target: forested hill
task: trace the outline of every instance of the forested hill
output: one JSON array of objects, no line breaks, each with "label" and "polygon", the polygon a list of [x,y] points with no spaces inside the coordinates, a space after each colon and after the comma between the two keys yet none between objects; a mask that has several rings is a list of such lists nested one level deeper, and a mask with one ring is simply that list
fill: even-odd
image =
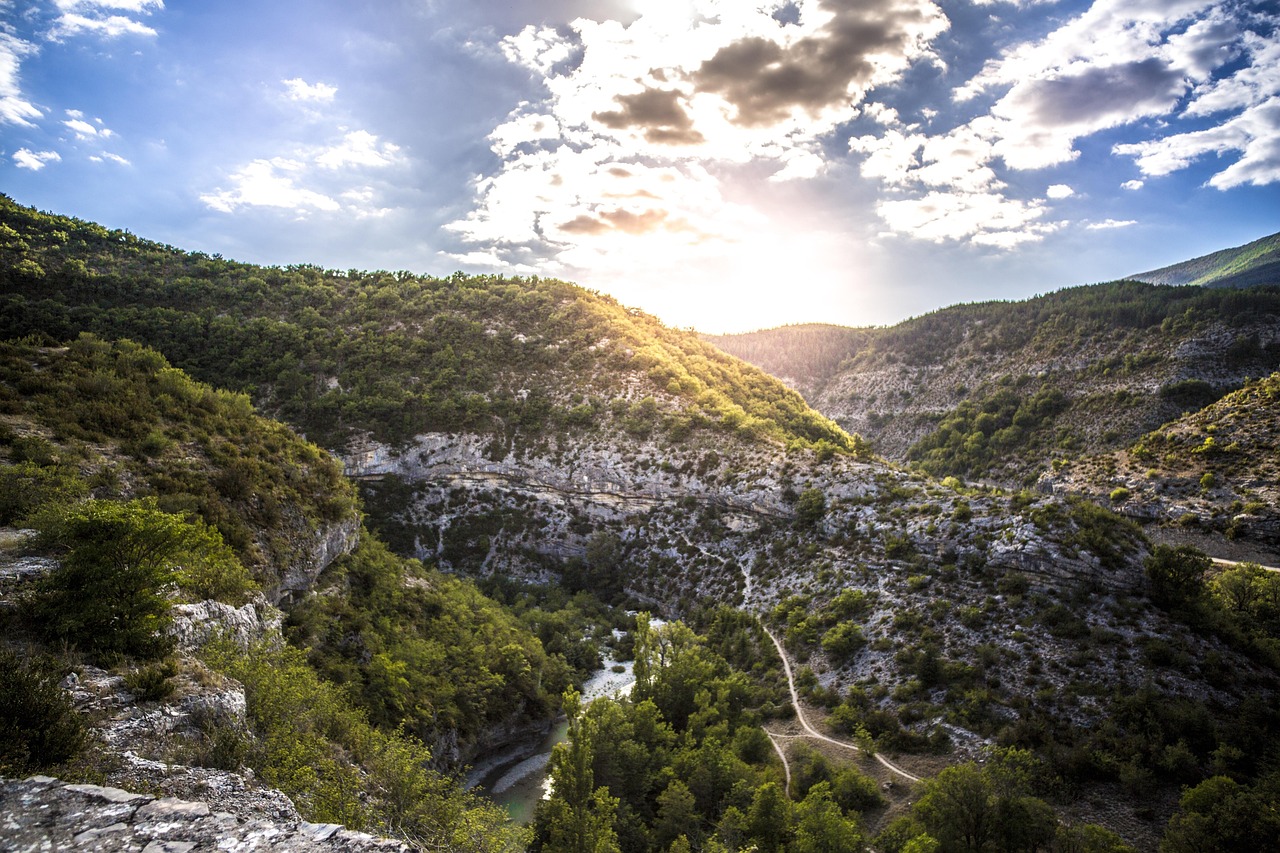
[{"label": "forested hill", "polygon": [[767,374],[613,299],[558,280],[456,275],[440,278],[406,273],[325,270],[314,266],[262,267],[183,251],[79,220],[36,212],[5,197],[0,199],[0,339],[37,333],[52,342],[72,338],[82,331],[146,343],[201,380],[250,393],[264,410],[304,430],[310,438],[334,449],[363,432],[395,445],[423,432],[467,430],[527,441],[551,431],[586,428],[606,420],[636,429],[679,433],[700,428],[855,452],[857,440],[808,407],[801,397]]},{"label": "forested hill", "polygon": [[876,329],[854,328],[828,324],[801,324],[744,333],[720,335],[702,335],[703,339],[783,380],[809,398],[837,373],[843,361],[867,346],[876,333]]},{"label": "forested hill", "polygon": [[1242,246],[1221,251],[1147,272],[1130,275],[1131,279],[1157,284],[1178,285],[1199,285],[1209,287],[1243,287],[1280,284],[1280,232]]},{"label": "forested hill", "polygon": [[[794,379],[815,408],[868,439],[875,451],[897,460],[913,462],[932,474],[1030,483],[1058,457],[1123,447],[1164,422],[1209,403],[1253,377],[1268,375],[1280,366],[1280,285],[1233,290],[1162,286],[1124,281],[1068,289],[1023,301],[957,305],[884,329],[851,330],[845,339],[862,341],[832,373]],[[792,364],[804,363],[805,338],[789,339],[787,328],[772,332],[775,348],[794,350]],[[738,336],[716,340],[724,349],[748,357]]]}]

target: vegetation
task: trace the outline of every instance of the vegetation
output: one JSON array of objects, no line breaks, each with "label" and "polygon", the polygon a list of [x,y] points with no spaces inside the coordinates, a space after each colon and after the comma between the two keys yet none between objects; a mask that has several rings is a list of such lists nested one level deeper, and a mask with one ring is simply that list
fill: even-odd
[{"label": "vegetation", "polygon": [[558,746],[552,760],[552,796],[538,811],[534,849],[544,851],[748,850],[830,851],[858,849],[864,841],[860,812],[883,804],[873,784],[852,767],[836,771],[812,753],[802,760],[791,798],[786,795],[767,737],[760,727],[761,709],[773,703],[777,683],[763,671],[752,677],[737,669],[715,649],[746,650],[761,642],[760,626],[744,614],[721,608],[705,614],[707,633],[701,636],[679,621],[653,628],[645,614],[637,618],[635,645],[637,681],[629,700],[598,700],[583,708],[574,694],[565,702],[572,719],[568,743]]},{"label": "vegetation", "polygon": [[293,645],[308,650],[308,662],[327,680],[346,689],[374,724],[386,731],[403,730],[426,742],[454,734],[462,744],[472,743],[493,726],[546,719],[554,712],[556,698],[571,682],[575,673],[562,654],[547,654],[540,641],[514,617],[478,591],[474,585],[395,556],[375,539],[366,538],[355,552],[338,560],[325,574],[318,592],[290,610],[288,634]]},{"label": "vegetation", "polygon": [[996,460],[1016,450],[1023,451],[1030,445],[1046,443],[1055,417],[1068,406],[1063,392],[1047,384],[1029,395],[1025,396],[1006,384],[982,400],[966,400],[941,421],[935,430],[908,450],[908,458],[925,471],[939,478],[951,475],[962,477],[977,477],[987,472]]},{"label": "vegetation", "polygon": [[1048,803],[1030,793],[1037,789],[1037,765],[1028,753],[1017,750],[995,750],[985,766],[969,763],[948,767],[922,785],[922,793],[909,814],[895,821],[878,836],[877,842],[887,853],[910,853],[914,851],[936,851],[940,853],[975,853],[988,850],[1003,853],[1040,850],[1079,853],[1131,853],[1132,849],[1113,833],[1094,825],[1073,826],[1060,823]]},{"label": "vegetation", "polygon": [[330,524],[355,522],[356,495],[334,458],[281,426],[257,415],[246,397],[217,390],[192,380],[154,351],[127,341],[111,344],[87,335],[65,347],[49,348],[26,342],[0,343],[0,451],[7,451],[9,465],[0,469],[0,505],[9,524],[33,520],[40,506],[65,504],[87,496],[116,499],[130,487],[140,496],[153,497],[158,511],[195,517],[216,531],[262,587],[271,590],[290,566],[311,552],[310,532]]},{"label": "vegetation", "polygon": [[1198,285],[1209,287],[1246,287],[1255,284],[1274,283],[1280,273],[1280,234],[1273,234],[1240,247],[1223,250],[1156,270],[1135,275],[1135,279],[1159,284]]},{"label": "vegetation", "polygon": [[[322,524],[358,524],[355,495],[332,457],[255,413],[245,397],[212,390],[170,367],[157,353],[129,342],[109,344],[85,335],[67,347],[49,348],[22,341],[0,345],[0,455],[0,500],[9,521],[37,527],[40,535],[23,548],[56,564],[35,583],[0,589],[0,596],[20,604],[3,622],[7,642],[45,640],[50,659],[0,650],[0,771],[16,773],[61,767],[72,777],[100,778],[101,769],[81,753],[87,721],[70,707],[56,679],[88,660],[113,666],[139,702],[167,701],[179,670],[201,671],[202,663],[169,657],[174,639],[166,630],[175,602],[213,599],[240,606],[264,583],[276,582]],[[234,770],[245,764],[292,796],[308,820],[335,821],[461,850],[515,850],[524,838],[494,806],[459,792],[454,780],[428,768],[436,764],[421,737],[449,733],[472,739],[493,722],[547,717],[570,670],[515,619],[468,584],[391,555],[365,531],[361,547],[324,574],[325,594],[295,608],[291,633],[298,642],[315,642],[311,652],[263,643],[247,653],[227,642],[205,650],[208,661],[245,685],[249,706],[249,732],[210,719],[198,739],[181,747],[194,763]]]},{"label": "vegetation", "polygon": [[53,510],[38,520],[47,549],[61,552],[58,567],[40,580],[32,605],[35,620],[50,641],[68,643],[95,656],[126,655],[146,659],[158,658],[170,650],[173,642],[167,632],[171,588],[198,599],[213,598],[241,603],[254,585],[241,564],[215,531],[198,522],[160,511],[154,499],[131,502],[93,501]]},{"label": "vegetation", "polygon": [[0,775],[16,776],[49,769],[76,756],[84,746],[86,739],[86,725],[58,684],[59,667],[55,662],[25,659],[7,648],[0,648]]},{"label": "vegetation", "polygon": [[785,378],[807,395],[837,372],[843,362],[864,347],[876,331],[823,324],[802,324],[738,334],[718,335],[703,335],[704,339],[726,352],[760,367],[771,375]]},{"label": "vegetation", "polygon": [[[639,436],[660,433],[677,440],[697,428],[806,444],[824,441],[843,452],[861,452],[861,445],[774,378],[717,350],[694,335],[665,328],[652,317],[625,308],[608,298],[556,280],[454,275],[442,279],[399,272],[343,272],[306,266],[264,268],[175,249],[75,219],[36,212],[0,197],[0,223],[11,235],[0,256],[0,339],[35,334],[52,343],[89,331],[106,338],[131,338],[162,351],[169,360],[203,381],[248,392],[268,411],[334,449],[360,431],[396,444],[422,432],[466,430],[525,440],[557,429],[590,429],[610,422]],[[598,399],[627,384],[622,377],[637,377],[644,388],[624,411],[605,410]]]},{"label": "vegetation", "polygon": [[415,737],[376,729],[349,702],[341,689],[319,678],[298,649],[258,646],[246,652],[225,644],[207,650],[210,663],[245,685],[250,725],[257,737],[247,759],[269,784],[287,793],[308,819],[373,830],[406,838],[426,847],[465,851],[514,851],[523,847],[523,833],[509,822],[501,809],[460,791],[453,781],[429,770],[431,754]]},{"label": "vegetation", "polygon": [[[178,250],[0,200],[0,335],[29,335],[0,345],[0,524],[37,527],[40,537],[19,547],[59,565],[32,585],[0,576],[5,640],[24,651],[0,659],[0,771],[33,772],[76,759],[84,726],[53,680],[72,667],[108,663],[140,701],[163,702],[203,678],[244,684],[249,727],[204,722],[179,748],[183,760],[255,774],[293,796],[308,820],[337,821],[447,849],[577,851],[821,851],[865,848],[886,800],[868,776],[799,743],[788,750],[790,786],[761,723],[789,712],[774,648],[754,616],[711,601],[769,601],[808,702],[830,710],[829,725],[870,747],[942,754],[966,731],[999,744],[983,765],[951,762],[873,842],[880,850],[1126,850],[1107,830],[1059,823],[1051,804],[1103,789],[1171,813],[1178,788],[1186,788],[1165,849],[1271,845],[1279,740],[1280,578],[1250,563],[1219,570],[1192,549],[1154,548],[1145,568],[1150,600],[1119,589],[1148,545],[1137,527],[1094,502],[965,487],[1021,453],[1073,455],[1083,444],[1063,415],[1200,405],[1231,383],[1161,378],[1138,400],[1126,390],[1082,397],[1045,370],[949,390],[951,405],[911,451],[915,464],[947,481],[830,459],[867,450],[773,379],[611,300],[555,280],[256,267]],[[251,399],[334,448],[367,437],[402,443],[425,431],[480,434],[495,462],[532,449],[559,463],[584,437],[645,448],[631,470],[693,476],[719,490],[777,488],[789,511],[748,521],[714,500],[661,500],[644,514],[605,522],[567,501],[556,517],[575,556],[532,555],[527,565],[562,575],[560,587],[534,587],[493,576],[481,587],[396,555],[361,523],[356,493],[330,455],[254,412]],[[808,343],[787,362],[827,374],[893,364],[917,382],[948,359],[1025,351],[1060,360],[1087,338],[1108,354],[1082,369],[1094,378],[1148,376],[1159,356],[1118,346],[1131,338],[1167,344],[1208,323],[1236,330],[1224,357],[1236,372],[1276,363],[1280,348],[1241,330],[1280,307],[1280,289],[1211,294],[1128,283],[1073,290],[1010,306],[963,306],[886,330],[796,330]],[[570,738],[552,756],[553,795],[525,834],[489,804],[458,791],[444,749],[479,747],[488,732],[548,720],[563,702]],[[441,494],[450,521],[438,540],[442,566],[482,567],[548,535],[549,512],[527,499],[475,491]],[[1150,438],[1131,453],[1151,470],[1180,464],[1187,491],[1219,501],[1255,454],[1237,418]],[[165,628],[175,603],[209,598],[266,610],[258,591],[287,605],[286,644],[214,642],[196,657],[173,655]],[[420,520],[400,511],[423,490],[390,477],[364,487],[378,530],[402,552],[420,552]],[[631,698],[583,704],[572,688],[608,648],[636,659]],[[628,588],[663,596],[689,620],[660,625],[613,609]],[[293,600],[284,579],[316,571],[317,538],[358,543]],[[1238,493],[1222,514],[1237,533],[1265,513],[1267,495]],[[1275,399],[1272,377],[1221,398],[1218,407],[1260,410]],[[1113,475],[1099,501],[1127,510],[1144,499],[1142,485]],[[780,459],[763,480],[750,453]],[[780,359],[775,334],[753,340]],[[867,469],[864,482],[824,475]],[[167,359],[224,388],[197,383]]]}]

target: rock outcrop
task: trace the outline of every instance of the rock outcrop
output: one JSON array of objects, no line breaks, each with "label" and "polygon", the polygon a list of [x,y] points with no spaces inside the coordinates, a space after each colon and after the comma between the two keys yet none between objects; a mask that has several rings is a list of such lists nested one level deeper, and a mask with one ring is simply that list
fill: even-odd
[{"label": "rock outcrop", "polygon": [[199,850],[216,850],[231,853],[268,850],[283,853],[355,853],[370,851],[408,853],[416,848],[404,842],[377,838],[332,824],[312,824],[295,818],[273,819],[241,816],[200,801],[133,793],[118,788],[66,783],[47,777],[37,776],[22,780],[0,780],[0,846],[9,851],[141,851],[145,853],[186,853]]}]

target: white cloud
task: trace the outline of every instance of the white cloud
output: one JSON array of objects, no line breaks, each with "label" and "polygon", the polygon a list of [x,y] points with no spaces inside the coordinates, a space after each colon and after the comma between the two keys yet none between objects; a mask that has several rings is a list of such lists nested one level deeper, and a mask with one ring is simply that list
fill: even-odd
[{"label": "white cloud", "polygon": [[126,166],[131,165],[130,161],[119,155],[107,151],[100,155],[92,155],[89,157],[90,161],[100,163],[106,161],[110,161],[120,165]]},{"label": "white cloud", "polygon": [[138,13],[146,13],[164,8],[163,0],[55,0],[54,6],[65,12],[75,10],[117,10]]},{"label": "white cloud", "polygon": [[42,170],[49,162],[57,162],[61,160],[61,156],[56,151],[48,151],[34,152],[24,147],[13,154],[12,158],[17,167],[35,171]]},{"label": "white cloud", "polygon": [[114,132],[104,126],[101,118],[95,118],[93,122],[86,121],[83,112],[78,110],[66,110],[66,114],[69,118],[63,121],[63,125],[74,133],[78,139],[82,141],[107,139],[115,136]]},{"label": "white cloud", "polygon": [[286,95],[290,100],[295,101],[322,103],[329,103],[333,101],[337,92],[337,87],[321,82],[310,84],[300,78],[292,78],[282,81],[286,91]]},{"label": "white cloud", "polygon": [[1139,169],[1147,176],[1166,175],[1185,168],[1205,154],[1239,154],[1237,160],[1211,177],[1207,184],[1221,190],[1248,184],[1260,186],[1280,181],[1280,97],[1274,97],[1208,129],[1169,135],[1157,140],[1115,146],[1116,153],[1135,157]]},{"label": "white cloud", "polygon": [[33,121],[43,117],[42,111],[29,101],[23,93],[20,84],[19,71],[23,59],[35,53],[37,49],[35,45],[0,30],[0,122],[29,127],[33,126]]},{"label": "white cloud", "polygon": [[1132,179],[1122,183],[1121,187],[1126,190],[1134,191],[1142,189],[1144,185],[1144,181],[1136,179]]},{"label": "white cloud", "polygon": [[65,37],[79,35],[84,33],[96,35],[110,39],[130,35],[149,37],[157,37],[157,31],[153,28],[132,19],[121,16],[88,17],[70,12],[59,17],[50,37],[57,41]]},{"label": "white cloud", "polygon": [[[953,94],[958,106],[976,102],[979,95],[991,96],[990,109],[939,135],[927,135],[893,117],[886,121],[866,110],[886,127],[882,133],[852,139],[850,150],[863,156],[861,173],[915,196],[881,205],[880,211],[893,230],[910,229],[937,239],[957,239],[1004,247],[1040,237],[1046,232],[1033,214],[1037,207],[1007,199],[1007,184],[996,170],[1032,170],[1068,163],[1081,156],[1075,142],[1103,131],[1121,129],[1148,139],[1115,145],[1113,153],[1135,157],[1144,176],[1169,174],[1209,153],[1239,156],[1210,179],[1208,184],[1224,189],[1248,183],[1260,185],[1280,180],[1280,47],[1268,33],[1278,21],[1209,0],[1099,0],[1040,39],[1011,45]],[[968,214],[981,207],[975,195],[985,193],[1006,216],[999,227]],[[1180,119],[1213,116],[1215,126],[1178,131]],[[1052,200],[1073,194],[1067,185],[1052,185],[1045,194]],[[1142,181],[1129,181],[1124,188],[1140,189]]]},{"label": "white cloud", "polygon": [[88,34],[110,39],[126,36],[156,37],[157,33],[155,29],[137,19],[164,8],[163,0],[55,0],[55,6],[60,12],[49,33],[50,40],[59,41],[66,37]]},{"label": "white cloud", "polygon": [[364,130],[347,133],[341,142],[321,151],[314,156],[314,162],[325,169],[339,169],[350,166],[383,167],[391,165],[399,159],[399,147],[389,142],[379,142],[378,137]]},{"label": "white cloud", "polygon": [[917,238],[937,242],[966,240],[978,245],[1004,249],[1039,240],[1061,226],[1057,223],[1041,222],[1045,209],[1041,203],[1010,199],[996,193],[976,193],[948,192],[934,190],[919,198],[884,201],[877,204],[877,212],[893,232],[909,234]]},{"label": "white cloud", "polygon": [[1103,230],[1129,227],[1137,224],[1136,220],[1123,220],[1107,219],[1100,222],[1087,223],[1086,228],[1090,230]]},{"label": "white cloud", "polygon": [[379,191],[365,183],[356,183],[368,169],[385,169],[401,162],[398,145],[380,141],[376,135],[360,130],[348,132],[335,144],[325,147],[301,148],[287,156],[255,160],[229,175],[231,189],[221,189],[200,195],[200,199],[209,207],[220,212],[231,213],[244,208],[273,208],[294,210],[299,216],[317,212],[341,212],[360,218],[384,216],[391,210],[379,204]]},{"label": "white cloud", "polygon": [[304,163],[286,158],[276,158],[269,160],[256,160],[229,176],[235,188],[201,195],[201,200],[212,209],[231,214],[240,207],[266,207],[291,209],[303,213],[313,210],[335,211],[340,208],[339,203],[329,196],[297,185],[296,179],[307,171]]},{"label": "white cloud", "polygon": [[[501,42],[505,58],[546,79],[546,99],[523,104],[489,135],[490,147],[503,160],[498,172],[475,179],[475,209],[446,227],[469,246],[456,257],[468,256],[476,244],[496,244],[507,264],[533,259],[568,270],[631,269],[637,274],[680,257],[685,263],[760,239],[769,219],[752,210],[741,189],[764,179],[766,185],[815,179],[829,168],[823,139],[854,116],[870,88],[899,80],[911,65],[936,61],[931,42],[950,25],[933,0],[797,0],[798,20],[782,27],[772,16],[780,2],[742,3],[735,0],[646,3],[631,22],[577,19],[565,31],[532,25]],[[736,203],[728,198],[735,175],[743,176]],[[867,111],[895,120],[894,111],[878,104]]]}]

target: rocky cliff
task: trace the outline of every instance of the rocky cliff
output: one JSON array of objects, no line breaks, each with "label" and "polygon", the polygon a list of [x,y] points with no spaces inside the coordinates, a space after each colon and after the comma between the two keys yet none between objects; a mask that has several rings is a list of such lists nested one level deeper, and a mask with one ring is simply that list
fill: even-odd
[{"label": "rocky cliff", "polygon": [[350,831],[337,824],[316,824],[303,821],[286,808],[281,815],[259,816],[271,805],[255,806],[243,803],[233,812],[223,791],[210,801],[137,793],[117,788],[88,784],[67,784],[43,775],[20,780],[0,780],[0,821],[5,849],[16,851],[72,850],[93,851],[145,851],[149,853],[186,853],[197,850],[242,851],[270,850],[285,853],[363,853],[369,851],[404,853],[417,849],[409,844]]}]

